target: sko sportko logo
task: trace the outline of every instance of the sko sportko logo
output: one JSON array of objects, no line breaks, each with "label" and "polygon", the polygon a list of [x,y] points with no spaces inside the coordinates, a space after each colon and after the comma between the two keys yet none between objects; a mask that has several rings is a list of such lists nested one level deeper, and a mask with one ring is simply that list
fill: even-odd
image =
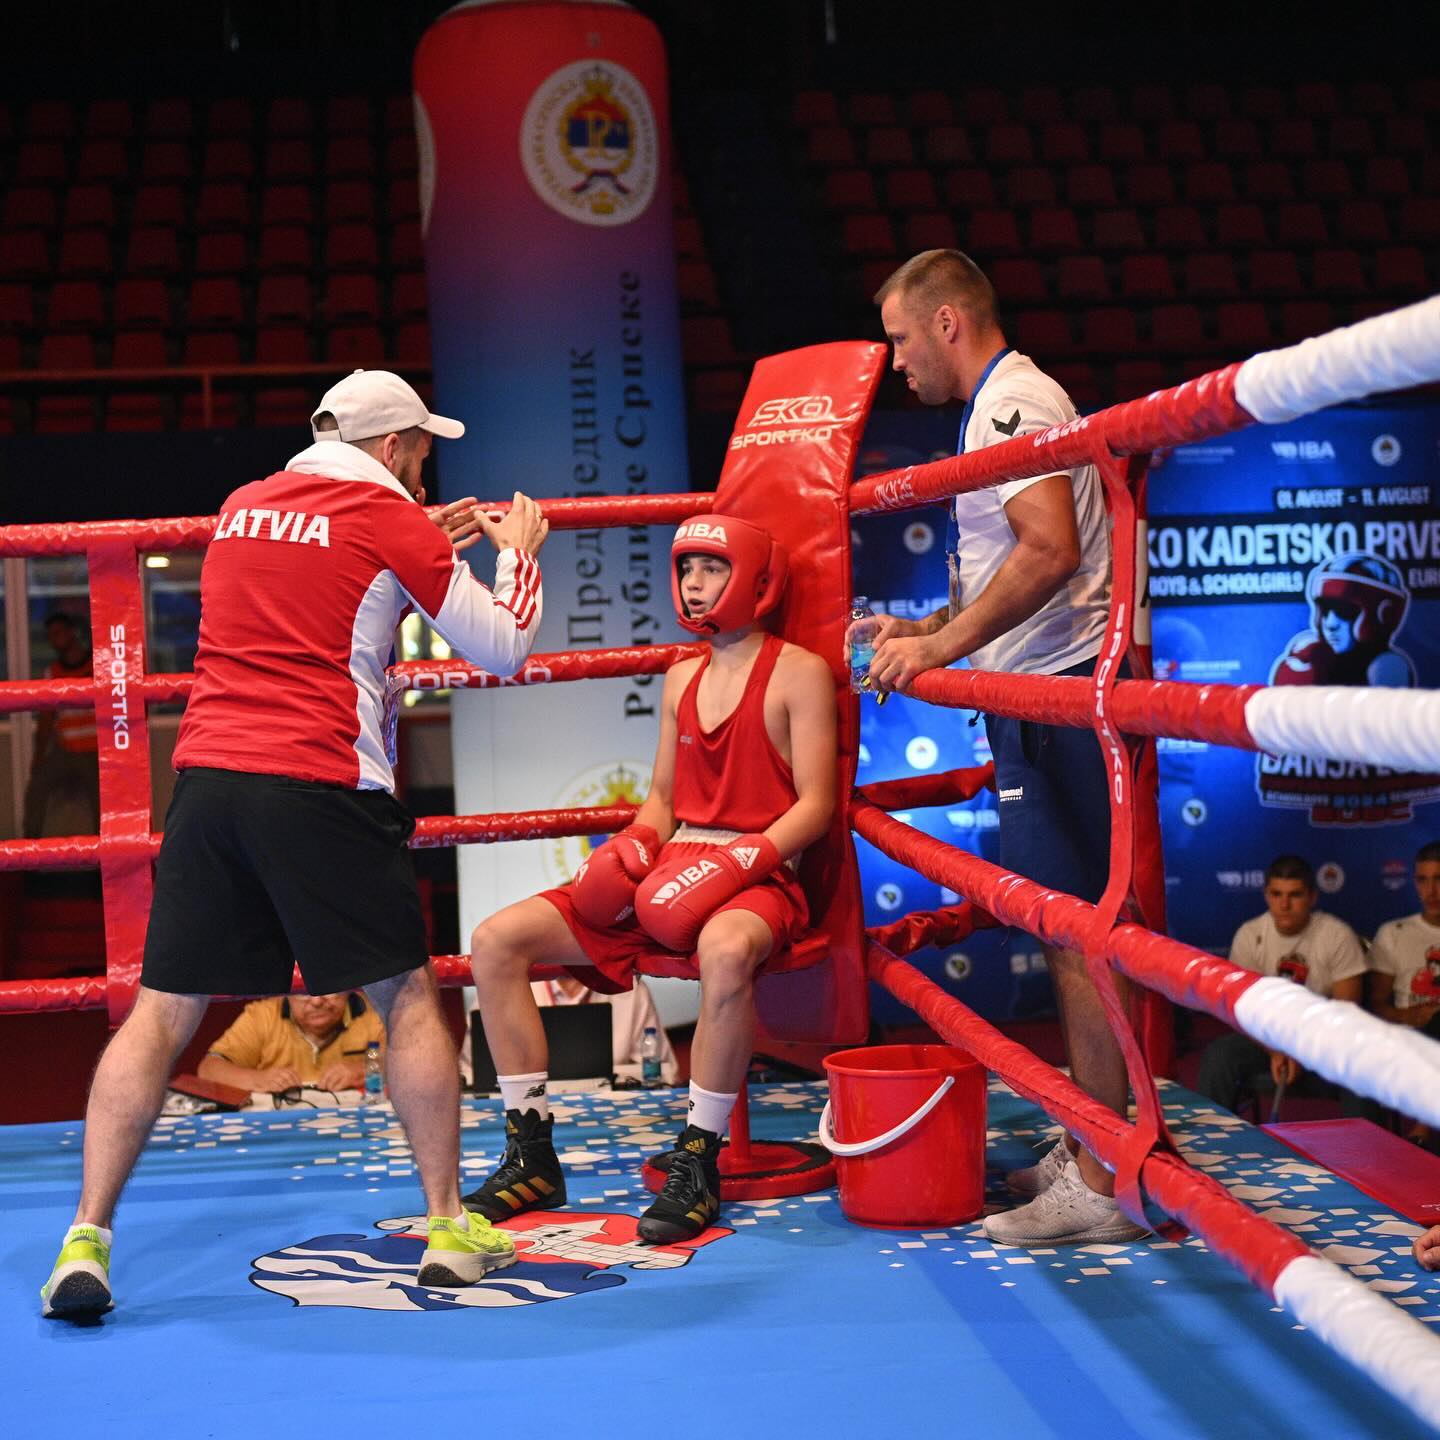
[{"label": "sko sportko logo", "polygon": [[510,1309],[571,1298],[625,1285],[624,1270],[651,1271],[685,1267],[699,1250],[734,1233],[729,1228],[713,1226],[697,1239],[672,1245],[650,1246],[638,1243],[635,1216],[549,1212],[544,1215],[520,1215],[505,1223],[519,1253],[516,1263],[466,1287],[419,1287],[415,1277],[425,1245],[425,1217],[409,1216],[375,1222],[382,1235],[342,1234],[322,1235],[255,1258],[250,1279],[254,1285],[304,1307],[342,1307],[403,1312]]},{"label": "sko sportko logo", "polygon": [[676,877],[662,886],[652,895],[650,903],[654,905],[668,904],[691,887],[720,870],[719,864],[708,860],[702,860],[676,873]]},{"label": "sko sportko logo", "polygon": [[844,421],[834,413],[832,396],[824,395],[769,399],[759,405],[745,427],[745,432],[731,437],[730,446],[731,450],[740,451],[750,447],[826,441]]},{"label": "sko sportko logo", "polygon": [[757,860],[760,852],[758,847],[733,847],[730,852],[739,862],[744,869],[748,870],[753,867]]}]

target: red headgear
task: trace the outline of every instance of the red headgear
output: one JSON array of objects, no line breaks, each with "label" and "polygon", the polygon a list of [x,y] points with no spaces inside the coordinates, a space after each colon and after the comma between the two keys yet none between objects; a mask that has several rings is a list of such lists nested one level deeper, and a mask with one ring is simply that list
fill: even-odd
[{"label": "red headgear", "polygon": [[[695,634],[714,635],[737,630],[772,611],[782,598],[787,572],[787,554],[767,533],[751,524],[723,514],[712,513],[687,522],[677,530],[671,549],[672,595],[679,625]],[[728,561],[732,572],[716,604],[702,618],[689,619],[680,590],[680,559],[685,554],[713,555]]]},{"label": "red headgear", "polygon": [[1387,561],[1365,552],[1338,554],[1312,569],[1307,581],[1307,598],[1311,602],[1314,628],[1319,631],[1321,605],[1328,601],[1349,602],[1360,612],[1354,630],[1355,643],[1364,646],[1384,646],[1401,626],[1408,608],[1410,598],[1398,569]]}]

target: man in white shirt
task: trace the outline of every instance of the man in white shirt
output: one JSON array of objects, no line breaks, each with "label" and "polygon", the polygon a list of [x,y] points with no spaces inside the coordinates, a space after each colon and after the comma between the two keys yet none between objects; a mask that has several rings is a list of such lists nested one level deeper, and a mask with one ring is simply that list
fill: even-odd
[{"label": "man in white shirt", "polygon": [[[1266,913],[1242,924],[1234,936],[1229,957],[1232,963],[1263,975],[1285,977],[1324,997],[1359,1003],[1367,961],[1357,935],[1345,922],[1314,908],[1318,897],[1312,866],[1300,856],[1288,855],[1276,858],[1265,872]],[[1315,1076],[1303,1074],[1297,1061],[1236,1031],[1212,1042],[1203,1056],[1196,1090],[1230,1111],[1268,1080],[1277,1088],[1338,1097],[1350,1111],[1356,1098]]]},{"label": "man in white shirt", "polygon": [[1411,1026],[1440,1039],[1440,841],[1423,845],[1415,857],[1414,883],[1422,907],[1418,913],[1385,923],[1378,929],[1370,952],[1369,1003],[1374,1012],[1387,1021]]},{"label": "man in white shirt", "polygon": [[[1093,465],[1015,481],[955,498],[949,605],[921,622],[887,616],[877,631],[871,679],[882,690],[906,690],[918,674],[968,657],[977,669],[1041,675],[1091,675],[1104,638],[1110,601],[1111,555],[1101,484]],[[1076,411],[1061,386],[1005,343],[990,282],[970,258],[956,250],[932,250],[902,264],[875,295],[896,369],[926,405],[964,401],[958,448],[963,454],[1076,420]],[[1093,731],[986,716],[1000,800],[1000,863],[1050,888],[1096,903],[1109,875],[1108,773]],[[1129,1241],[1145,1233],[1117,1208],[1112,1173],[1067,1135],[1035,1165],[1005,1177],[1031,1203],[986,1219],[986,1231],[995,1241],[1022,1246]],[[1046,945],[1072,1073],[1086,1093],[1123,1116],[1128,1102],[1128,1072],[1081,955]]]}]

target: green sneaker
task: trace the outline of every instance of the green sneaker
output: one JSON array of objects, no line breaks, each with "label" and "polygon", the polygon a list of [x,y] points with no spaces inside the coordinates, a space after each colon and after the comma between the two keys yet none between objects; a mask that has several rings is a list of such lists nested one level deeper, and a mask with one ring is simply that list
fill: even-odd
[{"label": "green sneaker", "polygon": [[422,1287],[460,1287],[480,1281],[488,1272],[512,1265],[518,1259],[513,1241],[508,1234],[493,1227],[487,1219],[471,1211],[462,1211],[462,1217],[429,1216],[427,1228],[427,1248],[422,1257],[417,1282]]},{"label": "green sneaker", "polygon": [[40,1290],[43,1317],[82,1320],[95,1319],[114,1307],[108,1277],[110,1248],[102,1239],[96,1227],[82,1225],[71,1228],[47,1283]]}]

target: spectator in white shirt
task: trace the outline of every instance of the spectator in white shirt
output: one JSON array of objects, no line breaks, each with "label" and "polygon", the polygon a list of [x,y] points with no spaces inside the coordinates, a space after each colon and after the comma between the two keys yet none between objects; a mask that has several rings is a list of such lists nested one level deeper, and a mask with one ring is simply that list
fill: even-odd
[{"label": "spectator in white shirt", "polygon": [[1385,923],[1378,929],[1370,952],[1369,1002],[1375,1013],[1387,1021],[1411,1026],[1440,1039],[1440,842],[1430,842],[1421,848],[1415,858],[1414,882],[1421,906],[1420,912]]},{"label": "spectator in white shirt", "polygon": [[[1319,995],[1336,1000],[1360,1002],[1367,962],[1357,934],[1340,919],[1315,909],[1318,897],[1312,865],[1301,857],[1287,854],[1274,860],[1265,872],[1266,913],[1242,924],[1233,938],[1229,959],[1234,964],[1263,975],[1287,977]],[[1230,1111],[1268,1081],[1277,1088],[1284,1085],[1289,1092],[1338,1097],[1349,1112],[1356,1098],[1316,1076],[1305,1074],[1295,1059],[1236,1032],[1213,1041],[1203,1056],[1197,1090]]]}]

